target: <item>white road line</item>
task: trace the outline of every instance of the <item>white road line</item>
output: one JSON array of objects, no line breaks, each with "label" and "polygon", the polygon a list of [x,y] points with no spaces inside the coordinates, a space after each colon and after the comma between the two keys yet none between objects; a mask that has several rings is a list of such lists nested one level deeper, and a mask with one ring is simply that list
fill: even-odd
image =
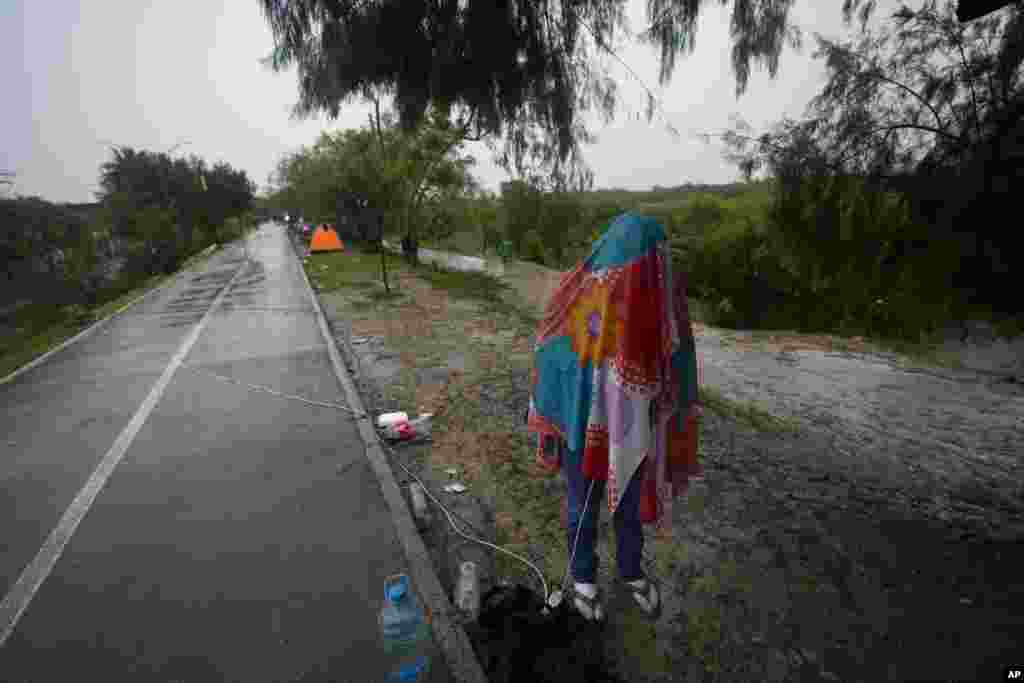
[{"label": "white road line", "polygon": [[247,260],[236,272],[183,342],[148,395],[67,509],[35,557],[24,569],[18,579],[0,604],[0,648],[4,645],[31,601],[52,570],[75,531],[161,397],[174,374],[197,340],[209,320],[236,280],[246,270]]}]

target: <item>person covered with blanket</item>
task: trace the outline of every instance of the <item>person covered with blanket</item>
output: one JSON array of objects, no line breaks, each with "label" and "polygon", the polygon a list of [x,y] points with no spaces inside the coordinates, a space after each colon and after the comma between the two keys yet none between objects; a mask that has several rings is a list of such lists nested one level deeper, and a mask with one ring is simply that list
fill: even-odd
[{"label": "person covered with blanket", "polygon": [[685,274],[673,271],[666,233],[656,220],[630,212],[617,217],[594,244],[589,256],[564,277],[548,302],[537,332],[527,424],[530,432],[538,435],[537,458],[548,470],[561,473],[567,485],[566,515],[574,607],[587,619],[603,620],[602,596],[596,581],[599,561],[595,551],[599,508],[603,498],[615,529],[618,578],[646,616],[656,620],[662,611],[659,589],[642,571],[643,524],[666,528],[671,524],[671,501],[685,492],[691,478],[703,476],[697,457],[697,373],[695,349],[687,302]]}]

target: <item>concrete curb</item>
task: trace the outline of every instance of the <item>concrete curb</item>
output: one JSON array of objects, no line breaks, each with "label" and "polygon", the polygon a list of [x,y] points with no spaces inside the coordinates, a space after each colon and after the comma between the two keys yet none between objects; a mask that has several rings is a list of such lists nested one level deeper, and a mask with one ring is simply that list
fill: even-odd
[{"label": "concrete curb", "polygon": [[[170,286],[183,274],[189,272],[199,264],[197,260],[193,265],[179,271],[169,278],[163,283],[138,297],[55,347],[32,360],[0,380],[0,384],[6,384],[22,374],[38,366],[52,356],[78,341],[85,338],[94,332],[101,326],[148,297]],[[201,259],[207,256],[220,245],[212,245],[195,256]]]},{"label": "concrete curb", "polygon": [[285,235],[298,257],[298,264],[315,309],[318,323],[326,343],[332,366],[345,394],[348,405],[361,417],[356,420],[359,433],[366,450],[366,456],[380,484],[382,492],[391,512],[395,530],[410,566],[414,585],[431,617],[434,637],[445,658],[454,679],[460,683],[487,683],[487,679],[464,630],[456,621],[456,612],[441,584],[433,566],[431,557],[421,538],[378,439],[376,431],[341,357],[318,298],[301,263],[302,259],[290,235]]}]

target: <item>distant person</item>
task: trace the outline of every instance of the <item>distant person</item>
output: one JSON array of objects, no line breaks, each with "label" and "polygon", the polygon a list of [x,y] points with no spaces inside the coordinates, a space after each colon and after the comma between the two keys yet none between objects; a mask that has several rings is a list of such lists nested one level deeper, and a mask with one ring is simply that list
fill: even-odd
[{"label": "distant person", "polygon": [[567,484],[567,536],[573,585],[570,591],[574,606],[586,619],[603,619],[602,595],[597,583],[598,558],[595,549],[599,505],[604,497],[615,528],[618,579],[645,615],[656,620],[662,608],[660,590],[642,569],[643,524],[671,524],[671,499],[685,492],[690,478],[703,474],[697,459],[697,382],[695,349],[687,303],[685,273],[673,272],[665,231],[654,219],[627,212],[614,220],[587,257],[563,278],[547,305],[537,333],[528,422],[529,430],[538,434],[538,460],[550,470],[560,471]]}]

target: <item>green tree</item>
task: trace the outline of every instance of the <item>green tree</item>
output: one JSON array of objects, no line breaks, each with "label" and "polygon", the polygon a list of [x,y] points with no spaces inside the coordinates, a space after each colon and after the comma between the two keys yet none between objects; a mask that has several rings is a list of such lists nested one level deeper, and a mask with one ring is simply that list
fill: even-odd
[{"label": "green tree", "polygon": [[[800,272],[811,297],[824,298],[845,288],[843,316],[867,310],[883,291],[904,296],[904,334],[950,314],[954,299],[963,299],[963,292],[975,292],[978,302],[997,305],[1009,313],[1019,309],[1008,259],[1016,236],[1006,223],[984,217],[1013,211],[1011,188],[1024,165],[1022,63],[1024,59],[1024,5],[1017,4],[967,25],[956,21],[954,4],[928,1],[918,11],[903,7],[877,30],[862,24],[858,39],[843,43],[818,38],[817,57],[825,61],[829,78],[804,119],[779,122],[770,132],[755,137],[742,122],[724,136],[731,158],[749,176],[765,171],[777,179],[774,221],[792,268]],[[914,296],[933,301],[933,309],[913,302]],[[859,293],[861,302],[849,301]]]},{"label": "green tree", "polygon": [[229,218],[240,216],[250,209],[255,187],[244,172],[222,162],[211,165],[196,156],[187,160],[127,147],[115,147],[112,152],[112,158],[101,166],[99,199],[106,207],[114,238],[131,246],[130,250],[137,270],[172,269],[198,246],[194,231],[200,229],[203,243],[222,238],[223,226]]},{"label": "green tree", "polygon": [[[524,255],[527,239],[527,234],[537,229],[542,219],[542,195],[538,180],[534,178],[525,180],[518,179],[502,183],[500,187],[503,222],[503,230],[505,238],[510,241],[515,252]],[[537,237],[534,242],[540,239]]]},{"label": "green tree", "polygon": [[584,225],[585,213],[583,207],[576,195],[562,191],[551,193],[544,197],[542,207],[542,215],[539,228],[540,236],[546,252],[546,259],[553,267],[566,265],[567,250],[572,236],[577,235],[587,226]]},{"label": "green tree", "polygon": [[490,249],[495,247],[500,238],[499,219],[499,207],[497,201],[487,193],[478,192],[466,203],[466,217],[465,222],[472,227],[480,235],[481,253],[486,255]]},{"label": "green tree", "polygon": [[401,130],[389,117],[382,117],[379,129],[375,126],[322,134],[314,144],[303,148],[283,160],[278,173],[278,191],[308,216],[333,216],[339,203],[346,197],[361,197],[371,208],[386,212],[388,228],[416,242],[422,221],[437,213],[438,207],[474,187],[470,171],[474,160],[459,153],[465,136],[442,119],[430,119],[413,132]]}]

